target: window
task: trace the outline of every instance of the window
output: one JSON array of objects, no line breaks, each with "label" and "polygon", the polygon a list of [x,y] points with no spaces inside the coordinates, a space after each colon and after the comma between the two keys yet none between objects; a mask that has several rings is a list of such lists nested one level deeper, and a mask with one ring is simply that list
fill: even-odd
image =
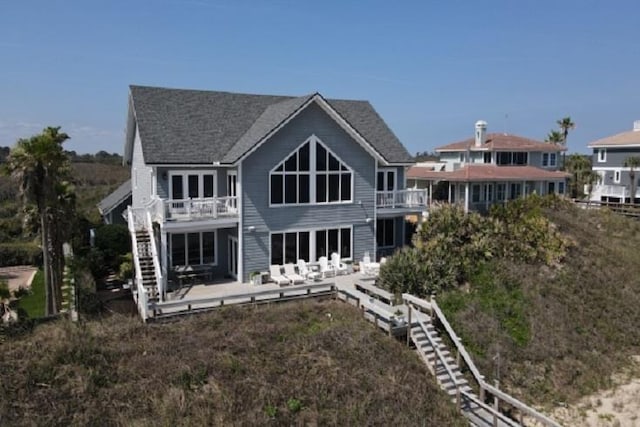
[{"label": "window", "polygon": [[558,194],[564,194],[565,192],[565,183],[563,182],[559,182],[558,185]]},{"label": "window", "polygon": [[216,264],[216,239],[215,232],[180,233],[172,233],[170,240],[171,265],[174,267],[178,266],[187,265]]},{"label": "window", "polygon": [[350,258],[352,253],[351,246],[351,228],[341,228],[339,229],[318,230],[315,232],[316,248],[316,259],[322,256],[326,256],[329,257],[334,252],[338,253],[343,258]]},{"label": "window", "polygon": [[598,155],[598,162],[606,162],[606,149],[601,148],[601,149],[596,150]]},{"label": "window", "polygon": [[312,137],[270,172],[270,205],[348,202],[352,200],[352,171],[332,153],[316,138]]},{"label": "window", "polygon": [[288,263],[297,263],[297,259],[302,259],[308,262],[315,261],[321,256],[325,256],[329,257],[331,253],[336,252],[343,258],[351,258],[352,254],[351,243],[351,228],[339,228],[335,229],[308,231],[298,231],[274,233],[271,234],[271,264],[278,265],[282,265]]},{"label": "window", "polygon": [[522,184],[520,183],[512,183],[510,188],[511,192],[510,195],[510,199],[515,199],[521,196],[522,188]]},{"label": "window", "polygon": [[378,248],[395,247],[395,231],[394,222],[395,222],[393,218],[386,219],[378,219],[376,225],[376,241]]},{"label": "window", "polygon": [[497,165],[524,165],[528,164],[528,152],[497,152]]},{"label": "window", "polygon": [[170,173],[170,199],[176,200],[180,200],[188,198],[194,199],[211,198],[216,196],[216,176],[215,171],[174,171]]},{"label": "window", "polygon": [[273,233],[271,236],[271,263],[281,265],[288,263],[297,263],[297,260],[302,259],[308,262],[310,260],[309,251],[309,237],[310,233],[308,232],[299,232]]},{"label": "window", "polygon": [[388,170],[382,169],[378,171],[377,176],[377,180],[376,185],[377,191],[395,191],[396,174],[396,170]]},{"label": "window", "polygon": [[492,161],[492,153],[490,152],[484,152],[483,156],[483,160],[485,164],[490,164]]},{"label": "window", "polygon": [[542,166],[545,167],[555,167],[557,164],[557,154],[555,153],[543,153],[542,158]]},{"label": "window", "polygon": [[497,183],[496,186],[496,199],[497,201],[501,201],[505,200],[506,196],[506,184],[504,183]]},{"label": "window", "polygon": [[555,193],[555,182],[548,182],[548,185],[547,194],[551,194]]},{"label": "window", "polygon": [[481,200],[481,185],[479,184],[473,184],[472,187],[472,202],[475,203],[479,203]]},{"label": "window", "polygon": [[621,171],[619,170],[615,170],[614,173],[614,182],[616,183],[620,183],[621,179]]},{"label": "window", "polygon": [[485,184],[484,189],[484,200],[487,201],[493,201],[493,184]]}]

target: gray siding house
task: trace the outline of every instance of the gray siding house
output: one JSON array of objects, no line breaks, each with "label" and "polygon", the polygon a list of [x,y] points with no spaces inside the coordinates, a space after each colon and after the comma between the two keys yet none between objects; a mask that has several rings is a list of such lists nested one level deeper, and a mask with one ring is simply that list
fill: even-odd
[{"label": "gray siding house", "polygon": [[425,190],[405,190],[405,170],[414,160],[371,105],[365,101],[325,99],[318,93],[300,97],[274,96],[133,86],[130,90],[125,156],[131,167],[132,204],[129,213],[129,226],[133,233],[147,233],[151,238],[160,288],[166,289],[167,280],[176,270],[202,266],[209,268],[215,278],[247,282],[251,273],[267,271],[270,264],[296,263],[299,258],[313,262],[336,251],[345,260],[359,261],[368,252],[372,259],[400,246],[404,243],[404,216],[425,211],[427,203]]},{"label": "gray siding house", "polygon": [[[631,202],[630,168],[625,166],[625,161],[631,157],[640,157],[640,120],[634,122],[633,130],[624,132],[597,140],[587,146],[593,150],[592,161],[592,168],[599,176],[598,182],[593,185],[590,198],[593,201],[618,202]],[[640,185],[636,185],[636,193],[634,199],[640,199]],[[640,183],[640,173],[636,173],[637,184]]]}]

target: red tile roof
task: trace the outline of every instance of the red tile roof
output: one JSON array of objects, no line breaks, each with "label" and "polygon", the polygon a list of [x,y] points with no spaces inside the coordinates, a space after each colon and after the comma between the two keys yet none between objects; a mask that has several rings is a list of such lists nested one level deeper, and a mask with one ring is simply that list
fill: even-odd
[{"label": "red tile roof", "polygon": [[569,174],[559,171],[551,171],[531,166],[500,166],[485,164],[467,165],[453,172],[437,172],[418,167],[411,167],[407,172],[406,178],[411,179],[421,179],[443,181],[472,182],[497,181],[537,181],[558,180],[567,178]]},{"label": "red tile roof", "polygon": [[475,147],[475,139],[471,138],[461,141],[436,148],[436,152],[457,151],[465,151],[468,149],[471,151],[532,151],[545,152],[566,151],[566,147],[554,144],[548,143],[514,135],[499,133],[492,133],[487,135],[485,143],[480,147]]}]

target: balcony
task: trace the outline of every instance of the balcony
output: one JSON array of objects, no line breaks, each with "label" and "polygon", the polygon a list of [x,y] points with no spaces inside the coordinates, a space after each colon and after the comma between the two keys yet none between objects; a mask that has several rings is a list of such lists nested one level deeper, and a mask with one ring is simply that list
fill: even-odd
[{"label": "balcony", "polygon": [[[628,186],[620,185],[594,185],[591,194],[591,200],[601,200],[601,197],[611,197],[623,199],[630,198],[630,190]],[[635,198],[640,198],[640,188],[637,188]],[[588,187],[586,185],[584,190],[586,194],[589,194]]]},{"label": "balcony", "polygon": [[161,199],[157,198],[153,199],[148,207],[152,214],[153,219],[158,222],[173,221],[194,221],[224,219],[238,219],[237,197],[233,196],[225,196],[219,197],[192,199]]},{"label": "balcony", "polygon": [[378,191],[376,195],[376,205],[378,210],[378,214],[392,214],[416,212],[426,211],[429,204],[429,195],[427,189],[404,189],[406,190],[384,191]]}]

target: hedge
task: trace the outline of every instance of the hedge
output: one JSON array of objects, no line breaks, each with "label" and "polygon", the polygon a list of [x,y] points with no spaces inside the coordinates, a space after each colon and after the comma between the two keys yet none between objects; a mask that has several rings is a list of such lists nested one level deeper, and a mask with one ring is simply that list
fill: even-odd
[{"label": "hedge", "polygon": [[40,265],[42,262],[42,253],[41,249],[37,244],[28,242],[22,242],[18,243],[0,243],[0,267],[19,265]]}]

